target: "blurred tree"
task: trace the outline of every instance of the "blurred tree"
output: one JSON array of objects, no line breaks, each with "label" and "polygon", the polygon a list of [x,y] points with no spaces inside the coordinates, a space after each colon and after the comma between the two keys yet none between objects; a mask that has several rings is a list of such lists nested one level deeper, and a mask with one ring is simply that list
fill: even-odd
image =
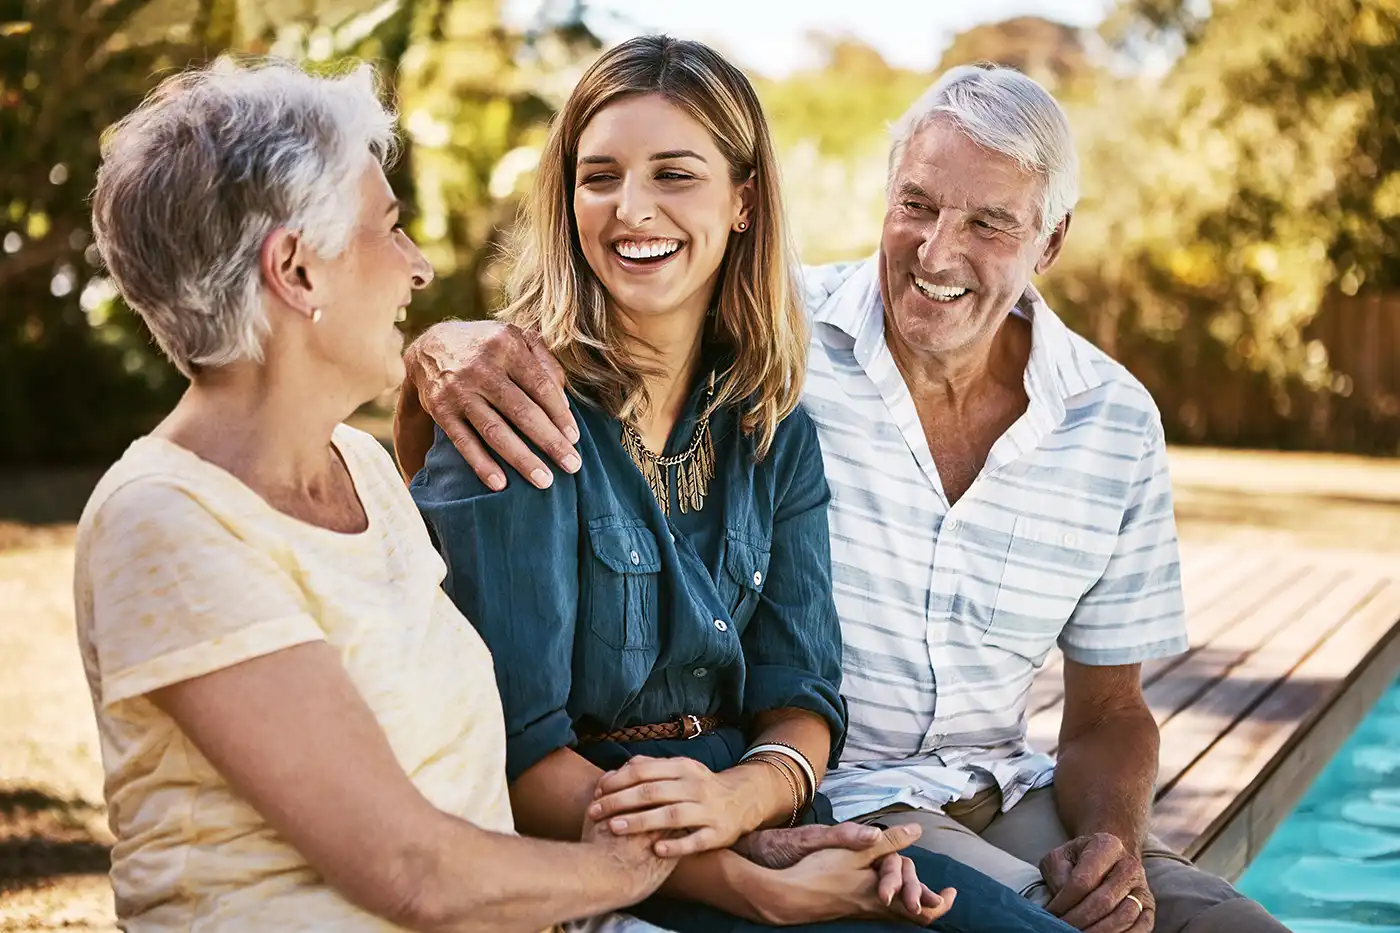
[{"label": "blurred tree", "polygon": [[489,304],[488,257],[512,215],[516,182],[532,165],[529,145],[552,110],[553,79],[596,51],[597,42],[581,25],[582,3],[556,9],[525,37],[502,28],[499,0],[312,0],[287,5],[231,0],[0,0],[0,152],[7,169],[0,180],[0,463],[109,457],[168,410],[184,383],[158,354],[138,319],[117,299],[90,241],[88,197],[98,164],[100,132],[138,104],[164,74],[230,51],[274,54],[334,70],[349,56],[375,61],[403,115],[406,145],[390,180],[403,198],[421,209],[412,229],[440,270],[438,286],[413,305],[415,326],[446,316],[480,316]]},{"label": "blurred tree", "polygon": [[978,26],[958,34],[943,55],[938,68],[940,72],[958,65],[991,62],[1015,68],[1032,77],[1054,92],[1063,86],[1086,75],[1092,67],[1087,57],[1084,40],[1079,29],[1041,17],[1025,16]]},{"label": "blurred tree", "polygon": [[[1305,328],[1332,288],[1351,294],[1364,287],[1393,291],[1400,283],[1400,3],[1387,0],[1240,0],[1216,3],[1208,18],[1198,19],[1192,4],[1132,3],[1152,28],[1174,28],[1182,41],[1181,57],[1159,83],[1134,77],[1096,91],[1093,112],[1076,112],[1085,156],[1085,196],[1074,242],[1054,283],[1064,306],[1092,335],[1128,359],[1155,390],[1176,436],[1216,441],[1313,446],[1339,440],[1309,414],[1332,386],[1325,348],[1304,339]],[[1392,417],[1384,430],[1346,443],[1393,451],[1400,436]],[[1119,35],[1133,30],[1120,16],[1109,24]]]}]

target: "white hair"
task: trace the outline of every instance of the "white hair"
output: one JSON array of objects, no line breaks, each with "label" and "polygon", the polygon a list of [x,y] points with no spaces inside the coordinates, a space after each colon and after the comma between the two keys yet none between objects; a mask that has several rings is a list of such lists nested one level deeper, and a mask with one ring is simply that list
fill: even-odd
[{"label": "white hair", "polygon": [[1048,237],[1073,209],[1079,198],[1078,157],[1066,114],[1052,96],[1034,80],[1013,69],[999,66],[965,65],[947,70],[892,126],[888,184],[891,190],[909,140],[935,118],[943,115],[976,144],[1015,160],[1023,169],[1044,177],[1039,220],[1041,237]]},{"label": "white hair", "polygon": [[206,68],[192,69],[165,80],[138,108],[111,128],[105,138],[93,202],[93,231],[105,265],[126,301],[142,316],[163,351],[185,375],[239,361],[261,361],[268,325],[263,305],[260,253],[266,238],[279,227],[295,230],[321,258],[334,258],[344,250],[359,219],[359,178],[369,154],[386,165],[396,149],[395,114],[381,102],[374,68],[364,63],[337,77],[314,77],[293,64],[275,60],[241,63],[225,58]]}]

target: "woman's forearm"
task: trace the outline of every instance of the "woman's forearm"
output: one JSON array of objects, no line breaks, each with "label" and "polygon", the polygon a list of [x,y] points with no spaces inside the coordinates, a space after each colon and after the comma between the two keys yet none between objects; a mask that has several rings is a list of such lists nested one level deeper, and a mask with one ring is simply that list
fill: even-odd
[{"label": "woman's forearm", "polygon": [[[806,757],[813,770],[816,782],[821,783],[831,746],[830,727],[824,718],[806,710],[787,708],[759,714],[754,718],[754,733],[750,742],[751,747],[766,743],[777,743],[797,749]],[[786,825],[791,818],[793,805],[792,786],[779,770],[768,764],[752,762],[735,767],[734,772],[741,768],[751,787],[757,820],[750,829],[769,828]],[[796,790],[805,795],[808,789],[800,785]]]},{"label": "woman's forearm", "polygon": [[509,788],[517,829],[523,834],[549,839],[576,841],[581,837],[588,807],[603,771],[571,749],[563,748],[551,753],[517,777]]},{"label": "woman's forearm", "polygon": [[730,850],[716,850],[682,858],[675,870],[658,891],[673,899],[705,904],[757,924],[767,922],[764,907],[765,876],[773,873]]}]

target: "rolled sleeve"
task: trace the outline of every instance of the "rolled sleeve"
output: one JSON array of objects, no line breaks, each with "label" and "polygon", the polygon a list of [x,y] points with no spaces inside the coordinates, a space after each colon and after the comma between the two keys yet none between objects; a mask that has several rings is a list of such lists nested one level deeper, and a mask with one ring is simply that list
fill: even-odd
[{"label": "rolled sleeve", "polygon": [[1082,664],[1102,666],[1131,664],[1182,653],[1189,647],[1180,577],[1179,550],[1165,442],[1159,424],[1155,421],[1144,440],[1143,450],[1135,465],[1133,481],[1114,550],[1101,577],[1082,597],[1058,641],[1067,658]]},{"label": "rolled sleeve", "polygon": [[[573,745],[576,739],[567,705],[572,687],[573,640],[576,627],[579,585],[579,537],[576,483],[570,474],[560,475],[549,489],[538,490],[513,472],[505,489],[496,493],[483,485],[440,429],[422,470],[412,480],[411,491],[438,544],[448,569],[443,588],[481,635],[492,654],[506,722],[508,778],[512,781],[555,750]],[[516,539],[529,541],[529,547],[510,546]]]},{"label": "rolled sleeve", "polygon": [[800,409],[785,421],[773,453],[774,467],[784,479],[776,504],[768,578],[743,639],[747,674],[744,704],[746,716],[788,707],[807,710],[823,717],[829,724],[832,740],[830,764],[835,767],[843,747],[847,725],[847,710],[840,693],[841,651],[840,627],[833,599],[827,510],[830,497],[815,429],[805,412]]}]

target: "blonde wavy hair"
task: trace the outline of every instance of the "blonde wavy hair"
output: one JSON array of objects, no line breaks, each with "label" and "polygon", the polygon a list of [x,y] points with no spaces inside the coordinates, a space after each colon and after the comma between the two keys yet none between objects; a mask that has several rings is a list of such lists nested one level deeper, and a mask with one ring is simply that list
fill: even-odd
[{"label": "blonde wavy hair", "polygon": [[737,185],[754,178],[754,198],[748,231],[730,236],[720,274],[706,342],[723,347],[731,363],[718,377],[708,412],[728,405],[739,406],[741,430],[753,437],[759,459],[769,450],[778,424],[797,406],[805,372],[807,335],[796,262],[787,238],[775,154],[761,105],[747,77],[714,50],[700,43],[650,35],[625,41],[606,52],[586,71],[551,126],[532,191],[526,201],[512,247],[503,308],[496,317],[539,334],[561,364],[574,390],[623,422],[633,421],[650,404],[643,377],[650,373],[637,345],[611,320],[605,290],[589,266],[580,246],[573,206],[579,138],[597,112],[625,97],[657,93],[706,128],[728,163],[730,179]]}]

